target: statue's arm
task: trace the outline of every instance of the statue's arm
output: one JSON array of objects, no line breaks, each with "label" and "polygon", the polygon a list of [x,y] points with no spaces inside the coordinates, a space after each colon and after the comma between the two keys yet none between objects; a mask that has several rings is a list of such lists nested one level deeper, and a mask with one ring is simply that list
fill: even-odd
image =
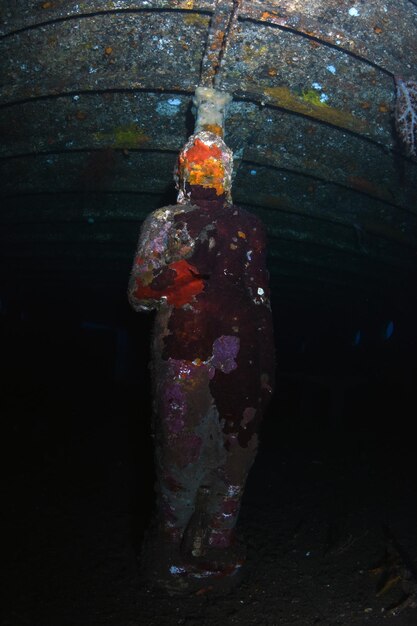
[{"label": "statue's arm", "polygon": [[174,220],[176,207],[166,207],[153,212],[147,217],[142,226],[128,288],[128,298],[131,305],[135,310],[145,311],[159,308],[165,305],[181,306],[187,302],[197,293],[203,289],[202,281],[198,276],[197,270],[186,260],[192,253],[195,243],[181,224],[176,224]]}]

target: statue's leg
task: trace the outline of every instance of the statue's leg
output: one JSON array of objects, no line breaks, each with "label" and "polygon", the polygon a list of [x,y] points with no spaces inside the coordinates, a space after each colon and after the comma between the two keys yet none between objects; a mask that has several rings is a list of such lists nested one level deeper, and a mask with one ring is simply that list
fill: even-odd
[{"label": "statue's leg", "polygon": [[204,510],[207,468],[217,467],[223,463],[225,455],[219,418],[210,393],[208,367],[196,365],[188,361],[170,359],[159,362],[155,368],[155,381],[154,402],[155,408],[154,431],[157,481],[156,485],[157,503],[154,527],[145,545],[143,564],[149,577],[158,584],[174,591],[176,587],[183,588],[186,577],[193,571],[197,549],[187,550],[190,520]]},{"label": "statue's leg", "polygon": [[242,446],[236,434],[226,434],[222,432],[217,435],[217,441],[221,441],[223,453],[216,465],[210,463],[209,450],[213,440],[209,440],[205,453],[205,467],[207,472],[197,494],[194,511],[187,527],[182,545],[182,552],[204,575],[206,586],[224,590],[231,588],[240,581],[246,554],[244,544],[237,538],[235,530],[247,477],[256,455],[257,447],[257,435],[253,434],[247,445]]},{"label": "statue's leg", "polygon": [[229,549],[239,557],[236,558],[243,558],[242,546],[236,540],[235,530],[247,477],[256,455],[258,439],[255,433],[246,447],[242,447],[234,434],[225,437],[225,443],[227,454],[224,465],[213,472],[212,481],[214,488],[209,502],[210,530],[208,538],[208,545],[212,548],[225,551],[225,555]]},{"label": "statue's leg", "polygon": [[171,591],[193,591],[205,588],[226,590],[238,582],[245,555],[242,545],[235,539],[234,532],[247,476],[256,454],[258,438],[255,431],[246,436],[249,428],[255,421],[255,410],[244,411],[241,418],[227,429],[210,390],[210,370],[204,365],[197,365],[187,361],[170,359],[159,364],[155,396],[156,419],[155,424],[155,438],[157,481],[157,499],[156,530],[151,541],[147,542],[146,568],[153,581]]}]

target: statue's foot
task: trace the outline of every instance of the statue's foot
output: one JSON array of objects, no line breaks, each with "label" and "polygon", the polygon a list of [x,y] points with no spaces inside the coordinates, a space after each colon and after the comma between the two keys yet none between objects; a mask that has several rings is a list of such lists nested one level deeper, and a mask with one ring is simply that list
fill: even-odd
[{"label": "statue's foot", "polygon": [[154,587],[165,589],[170,595],[181,594],[202,594],[206,593],[223,594],[227,593],[241,582],[245,560],[245,551],[242,545],[237,543],[227,548],[208,548],[202,555],[197,557],[182,554],[179,545],[159,538],[147,541],[143,548],[141,563],[141,573],[147,584]]}]

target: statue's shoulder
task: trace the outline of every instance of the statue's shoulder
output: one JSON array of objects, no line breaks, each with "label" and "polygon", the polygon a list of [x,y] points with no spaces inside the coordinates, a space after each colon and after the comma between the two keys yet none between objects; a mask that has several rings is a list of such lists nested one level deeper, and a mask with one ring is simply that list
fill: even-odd
[{"label": "statue's shoulder", "polygon": [[172,237],[176,238],[179,225],[188,221],[187,213],[189,214],[197,208],[195,206],[186,204],[178,204],[174,205],[169,205],[159,208],[148,214],[142,224],[140,232],[138,247],[141,255],[147,256],[157,249],[162,250],[170,246],[170,240]]},{"label": "statue's shoulder", "polygon": [[189,213],[196,209],[196,206],[191,204],[177,204],[173,205],[167,205],[163,207],[157,209],[150,213],[145,219],[145,223],[155,222],[164,223],[173,222],[177,218],[183,214]]}]

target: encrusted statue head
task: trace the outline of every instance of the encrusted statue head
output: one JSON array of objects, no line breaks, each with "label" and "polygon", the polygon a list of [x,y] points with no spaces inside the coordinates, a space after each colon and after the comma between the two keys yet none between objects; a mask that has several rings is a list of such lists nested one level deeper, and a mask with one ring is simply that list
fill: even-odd
[{"label": "encrusted statue head", "polygon": [[214,199],[223,197],[225,203],[232,203],[231,191],[233,164],[233,153],[226,145],[220,136],[210,131],[201,131],[191,136],[179,154],[177,168],[175,175],[176,185],[179,192],[177,201],[181,204],[205,197]]}]

